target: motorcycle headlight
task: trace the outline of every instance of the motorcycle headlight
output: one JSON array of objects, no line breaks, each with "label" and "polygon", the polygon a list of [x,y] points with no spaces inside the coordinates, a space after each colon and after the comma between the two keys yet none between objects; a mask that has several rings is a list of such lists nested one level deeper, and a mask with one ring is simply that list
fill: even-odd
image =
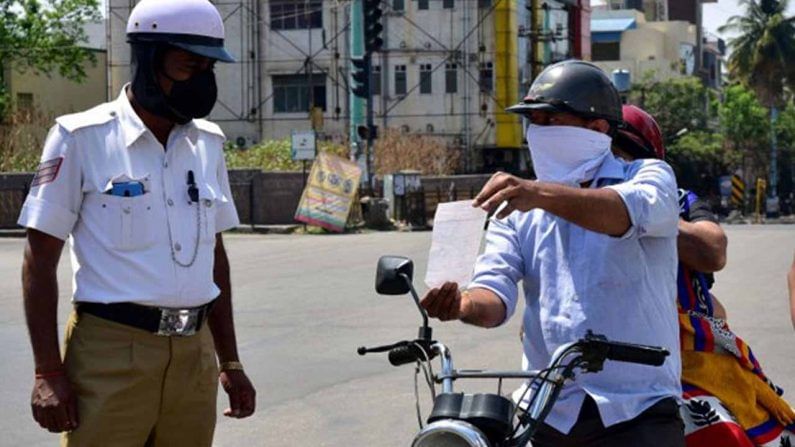
[{"label": "motorcycle headlight", "polygon": [[451,420],[442,420],[427,425],[415,438],[411,447],[491,447],[485,435],[473,425],[463,421]]}]

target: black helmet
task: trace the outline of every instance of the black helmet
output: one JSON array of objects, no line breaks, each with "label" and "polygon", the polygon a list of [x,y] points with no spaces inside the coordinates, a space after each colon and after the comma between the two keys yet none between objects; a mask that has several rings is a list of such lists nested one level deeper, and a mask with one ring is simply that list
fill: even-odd
[{"label": "black helmet", "polygon": [[622,103],[616,88],[604,72],[599,68],[591,63],[579,60],[568,60],[548,66],[533,82],[526,97],[519,103],[506,109],[506,111],[519,114],[528,114],[534,110],[542,110],[564,112],[569,112],[583,117],[604,119],[613,124],[618,124],[622,122]]}]

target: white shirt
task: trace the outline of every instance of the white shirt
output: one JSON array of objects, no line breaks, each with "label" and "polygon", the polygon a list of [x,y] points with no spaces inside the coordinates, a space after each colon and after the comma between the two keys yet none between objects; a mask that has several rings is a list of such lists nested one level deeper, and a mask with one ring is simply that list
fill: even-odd
[{"label": "white shirt", "polygon": [[[641,160],[628,164],[609,155],[597,172],[593,187],[606,187],[617,191],[625,203],[632,225],[623,237],[617,238],[587,230],[539,208],[526,213],[514,212],[507,219],[490,223],[485,252],[478,260],[471,288],[486,288],[497,294],[506,305],[508,320],[515,310],[518,298],[518,282],[523,281],[526,306],[524,314],[523,367],[528,370],[545,368],[558,346],[581,339],[589,329],[612,340],[666,347],[671,353],[661,368],[606,360],[602,373],[578,374],[575,381],[564,388],[546,423],[566,434],[576,421],[586,393],[594,398],[605,427],[631,419],[665,397],[680,397],[680,362],[676,297],[678,201],[675,178],[669,165],[657,160]],[[524,390],[523,386],[514,396],[518,398]]]},{"label": "white shirt", "polygon": [[[216,233],[237,226],[239,221],[231,194],[223,152],[224,134],[218,126],[205,120],[196,120],[171,130],[166,151],[134,111],[125,93],[126,85],[117,100],[80,113],[59,117],[46,140],[39,171],[23,207],[18,223],[64,240],[71,236],[71,258],[73,269],[73,300],[80,302],[130,302],[167,307],[193,307],[206,303],[219,296],[220,290],[213,282],[214,249]],[[144,186],[145,194],[133,197],[123,197],[107,194],[113,182],[140,181]],[[200,199],[199,204],[189,202],[187,181],[188,170],[193,172]],[[189,268],[179,266],[172,258],[172,253],[180,263],[188,264],[197,245],[198,249],[195,261]]]}]

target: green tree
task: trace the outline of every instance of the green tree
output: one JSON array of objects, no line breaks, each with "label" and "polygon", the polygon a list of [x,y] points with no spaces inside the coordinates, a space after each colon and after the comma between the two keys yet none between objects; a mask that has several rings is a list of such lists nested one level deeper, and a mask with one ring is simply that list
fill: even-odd
[{"label": "green tree", "polygon": [[725,136],[727,145],[734,155],[733,161],[745,168],[750,165],[762,169],[769,161],[768,140],[770,132],[770,124],[767,117],[767,111],[759,101],[754,91],[741,84],[736,84],[726,89],[724,93],[724,100],[719,106],[718,111],[721,131]]},{"label": "green tree", "polygon": [[731,157],[725,150],[723,134],[702,130],[687,132],[667,147],[666,159],[675,170],[679,186],[693,191],[702,196],[707,196],[717,193],[717,178],[726,173],[727,167],[731,162]]},{"label": "green tree", "polygon": [[79,81],[85,78],[84,64],[88,62],[95,63],[95,57],[92,52],[80,45],[87,41],[84,29],[85,23],[101,19],[98,0],[0,0],[0,121],[8,111],[10,102],[4,77],[7,70],[16,70],[22,72],[29,70],[46,74],[57,73],[69,79]]},{"label": "green tree", "polygon": [[653,115],[660,125],[666,143],[672,143],[684,130],[693,131],[707,128],[707,108],[705,102],[710,98],[707,90],[696,77],[686,77],[657,82],[646,79],[633,86],[630,96],[630,102],[636,104]]},{"label": "green tree", "polygon": [[[732,76],[755,91],[763,105],[769,109],[770,125],[768,129],[776,129],[777,110],[785,103],[785,86],[791,91],[795,90],[795,18],[785,16],[789,0],[739,0],[746,8],[745,14],[731,17],[725,26],[719,28],[719,32],[732,31],[740,34],[728,41],[731,51],[728,67]],[[777,196],[779,192],[777,158],[777,150],[773,132],[769,132],[771,157],[767,159],[768,165],[762,167],[770,171],[770,196]]]},{"label": "green tree", "polygon": [[[778,139],[778,143],[781,150],[780,177],[780,190],[785,192],[788,191],[795,193],[795,105],[791,101],[782,112],[776,124],[776,128]],[[790,209],[791,212],[795,213],[795,209]]]}]

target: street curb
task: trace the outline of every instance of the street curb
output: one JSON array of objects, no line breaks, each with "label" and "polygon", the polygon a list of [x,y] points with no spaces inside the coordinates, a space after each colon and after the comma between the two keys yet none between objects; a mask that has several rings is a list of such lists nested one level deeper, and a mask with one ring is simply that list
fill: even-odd
[{"label": "street curb", "polygon": [[21,228],[19,229],[8,229],[0,230],[0,238],[22,238],[26,237],[26,230]]},{"label": "street curb", "polygon": [[241,225],[233,229],[229,230],[230,233],[239,234],[293,234],[302,226],[300,225]]}]

